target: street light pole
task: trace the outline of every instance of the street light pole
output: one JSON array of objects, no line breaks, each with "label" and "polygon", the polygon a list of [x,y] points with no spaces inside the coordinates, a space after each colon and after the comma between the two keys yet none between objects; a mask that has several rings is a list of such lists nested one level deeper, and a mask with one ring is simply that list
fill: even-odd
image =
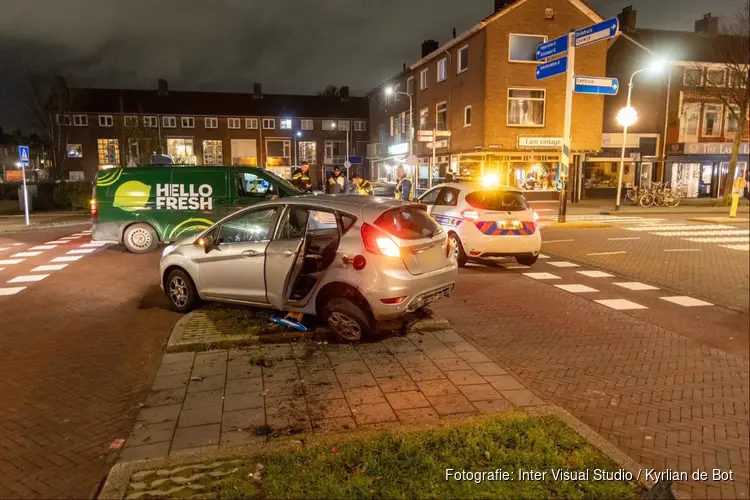
[{"label": "street light pole", "polygon": [[[623,137],[622,141],[621,154],[618,171],[618,178],[615,211],[619,211],[622,191],[622,185],[624,169],[624,163],[626,144],[628,131],[630,123],[623,123]],[[633,85],[633,80],[635,75],[645,70],[647,68],[643,68],[635,71],[631,76],[629,81],[626,109],[631,109],[631,101]]]}]

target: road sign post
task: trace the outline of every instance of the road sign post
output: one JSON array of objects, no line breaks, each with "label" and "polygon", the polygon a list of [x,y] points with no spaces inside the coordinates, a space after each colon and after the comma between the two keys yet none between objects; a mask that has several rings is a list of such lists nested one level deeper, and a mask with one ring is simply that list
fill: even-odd
[{"label": "road sign post", "polygon": [[18,146],[19,154],[19,161],[21,165],[22,172],[23,190],[24,203],[25,225],[30,225],[29,217],[28,195],[25,172],[26,166],[30,165],[29,164],[29,146]]},{"label": "road sign post", "polygon": [[569,38],[567,34],[538,46],[536,53],[536,59],[537,61],[545,59],[552,56],[561,54],[567,51],[569,46]]},{"label": "road sign post", "polygon": [[575,92],[577,93],[601,95],[617,95],[619,88],[619,81],[615,78],[575,76]]},{"label": "road sign post", "polygon": [[567,181],[569,172],[571,151],[572,102],[573,104],[574,79],[575,57],[575,33],[569,33],[566,75],[565,110],[564,120],[563,141],[561,159],[562,168],[560,177],[564,183],[560,192],[560,199],[558,217],[558,222],[564,223],[566,220],[568,185]]},{"label": "road sign post", "polygon": [[563,57],[538,65],[536,69],[536,80],[541,80],[555,76],[566,72],[571,65],[569,63],[569,56],[563,56]]}]

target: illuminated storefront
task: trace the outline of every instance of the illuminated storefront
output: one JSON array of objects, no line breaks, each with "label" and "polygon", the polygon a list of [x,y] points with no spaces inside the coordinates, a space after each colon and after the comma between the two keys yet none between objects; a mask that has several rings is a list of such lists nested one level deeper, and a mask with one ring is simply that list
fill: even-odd
[{"label": "illuminated storefront", "polygon": [[[688,198],[711,197],[722,197],[724,193],[724,183],[729,170],[732,143],[693,143],[683,144],[669,144],[664,179],[681,197]],[[747,176],[748,156],[750,152],[750,144],[742,143],[740,149],[735,178]]]}]

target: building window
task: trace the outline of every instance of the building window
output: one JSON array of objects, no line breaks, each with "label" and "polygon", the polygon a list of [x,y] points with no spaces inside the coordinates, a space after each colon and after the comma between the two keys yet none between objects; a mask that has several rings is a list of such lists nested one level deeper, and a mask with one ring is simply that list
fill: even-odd
[{"label": "building window", "polygon": [[436,105],[436,130],[447,130],[447,102],[441,102]]},{"label": "building window", "polygon": [[203,165],[223,165],[223,146],[221,140],[205,140],[202,142],[203,150]]},{"label": "building window", "polygon": [[428,84],[428,68],[424,68],[420,73],[420,90],[423,90],[427,88]]},{"label": "building window", "polygon": [[97,143],[98,151],[98,157],[99,165],[120,165],[120,159],[119,144],[117,139],[108,139],[98,139]]},{"label": "building window", "polygon": [[267,166],[287,166],[291,165],[291,141],[287,139],[266,139],[266,146]]},{"label": "building window", "polygon": [[407,78],[406,83],[406,90],[407,94],[412,95],[414,94],[414,78],[415,77],[411,76]]},{"label": "building window", "polygon": [[137,164],[140,162],[140,148],[139,139],[135,138],[129,138],[128,141],[128,152],[127,156],[129,165],[131,162]]},{"label": "building window", "polygon": [[69,180],[72,181],[76,181],[80,182],[85,181],[85,176],[83,171],[69,171]]},{"label": "building window", "polygon": [[231,139],[231,149],[232,165],[239,166],[257,166],[257,148],[255,139]]},{"label": "building window", "polygon": [[73,115],[73,122],[74,126],[82,127],[88,125],[88,119],[87,115],[75,114],[77,115]]},{"label": "building window", "polygon": [[195,121],[193,117],[181,117],[181,127],[184,128],[194,128],[195,124]]},{"label": "building window", "polygon": [[240,118],[228,118],[227,121],[227,125],[229,129],[240,129],[241,127],[241,122]]},{"label": "building window", "polygon": [[545,123],[545,112],[546,90],[524,89],[508,89],[508,99],[507,126],[536,127],[543,127]]},{"label": "building window", "polygon": [[[102,127],[113,127],[113,116],[111,115],[99,115],[98,120],[99,118],[99,126]],[[66,117],[68,120],[67,126],[71,123],[69,121],[70,117],[66,115]]]},{"label": "building window", "polygon": [[702,69],[698,68],[686,68],[684,71],[684,79],[683,84],[686,86],[702,86]]},{"label": "building window", "polygon": [[80,144],[67,144],[67,157],[72,158],[81,158],[83,157],[82,150],[82,145]]},{"label": "building window", "polygon": [[428,121],[429,117],[429,108],[425,107],[420,110],[419,115],[419,130],[428,130],[429,125]]},{"label": "building window", "polygon": [[163,117],[162,118],[162,126],[165,128],[176,128],[176,117],[172,116],[165,116]]},{"label": "building window", "polygon": [[398,122],[398,115],[395,115],[390,117],[390,136],[393,137],[400,133]]},{"label": "building window", "polygon": [[725,81],[725,76],[726,74],[724,70],[716,70],[708,69],[706,79],[708,85],[716,87],[724,87],[726,82]]},{"label": "building window", "polygon": [[167,138],[167,154],[173,157],[175,164],[195,164],[195,158],[192,138]]},{"label": "building window", "polygon": [[446,80],[447,76],[447,57],[444,57],[437,62],[437,81],[438,83]]},{"label": "building window", "polygon": [[727,113],[725,121],[725,131],[724,136],[727,138],[731,138],[733,139],[737,132],[738,128],[738,116],[740,112],[739,108],[735,106],[730,106],[732,107],[727,109]]},{"label": "building window", "polygon": [[287,118],[285,119],[279,119],[280,129],[288,130],[292,128],[292,120]]},{"label": "building window", "polygon": [[471,117],[471,112],[472,108],[471,105],[467,105],[464,109],[464,127],[468,127],[471,126],[472,116]]},{"label": "building window", "polygon": [[313,120],[309,119],[305,119],[301,120],[301,130],[313,130],[314,128],[314,124]]},{"label": "building window", "polygon": [[125,116],[124,119],[124,126],[127,127],[137,127],[138,123],[138,117],[136,116]]},{"label": "building window", "polygon": [[257,129],[258,127],[258,119],[256,118],[245,118],[245,128],[248,129]]},{"label": "building window", "polygon": [[347,120],[339,120],[337,126],[338,129],[344,131],[349,131],[350,129],[350,122]]},{"label": "building window", "polygon": [[329,131],[337,129],[336,128],[336,120],[323,120],[322,123],[322,129],[325,130]]},{"label": "building window", "polygon": [[366,131],[366,122],[361,120],[355,120],[354,123],[354,130],[357,131]]},{"label": "building window", "polygon": [[702,135],[705,137],[717,137],[721,135],[722,105],[712,104],[705,104],[703,114],[703,124]]},{"label": "building window", "polygon": [[748,72],[746,71],[744,72],[732,72],[732,76],[731,85],[734,88],[744,88],[747,86],[748,76]]},{"label": "building window", "polygon": [[56,116],[56,120],[58,125],[66,126],[70,126],[71,124],[71,116],[66,114],[57,114]]},{"label": "building window", "polygon": [[145,116],[143,117],[144,127],[151,128],[157,128],[158,126],[158,120],[156,116]]},{"label": "building window", "polygon": [[301,141],[298,143],[299,149],[299,162],[306,161],[311,164],[317,164],[317,156],[316,141]]},{"label": "building window", "polygon": [[547,41],[547,36],[511,34],[509,36],[509,62],[537,62],[536,54],[537,47]]},{"label": "building window", "polygon": [[458,56],[457,73],[460,73],[464,71],[468,70],[469,60],[469,54],[468,49],[469,49],[468,45],[461,48],[458,52]]},{"label": "building window", "polygon": [[693,143],[698,142],[699,122],[699,118],[702,104],[694,102],[690,102],[688,103],[683,103],[680,121],[679,142],[688,143]]},{"label": "building window", "polygon": [[271,118],[263,118],[262,124],[264,129],[270,130],[275,129],[275,119]]},{"label": "building window", "polygon": [[216,117],[205,117],[204,122],[205,128],[210,129],[214,129],[218,128],[218,118]]}]

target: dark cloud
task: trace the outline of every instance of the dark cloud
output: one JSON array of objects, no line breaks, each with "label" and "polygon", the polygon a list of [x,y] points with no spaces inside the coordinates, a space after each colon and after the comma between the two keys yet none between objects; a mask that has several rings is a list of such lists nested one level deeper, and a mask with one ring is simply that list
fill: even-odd
[{"label": "dark cloud", "polygon": [[[65,74],[75,85],[154,88],[158,77],[167,78],[171,88],[229,91],[248,91],[256,80],[262,82],[267,92],[311,93],[330,83],[350,86],[353,92],[364,93],[400,69],[403,63],[419,59],[421,41],[428,38],[448,40],[454,27],[460,34],[491,12],[494,0],[74,0],[0,0],[0,111],[0,125],[10,128],[27,126],[17,101],[23,97],[29,71]],[[632,3],[638,11],[638,26],[692,30],[692,24],[707,8],[704,0],[589,0],[589,4],[603,15],[613,15]],[[716,15],[737,10],[744,0],[712,0],[711,9]]]}]

